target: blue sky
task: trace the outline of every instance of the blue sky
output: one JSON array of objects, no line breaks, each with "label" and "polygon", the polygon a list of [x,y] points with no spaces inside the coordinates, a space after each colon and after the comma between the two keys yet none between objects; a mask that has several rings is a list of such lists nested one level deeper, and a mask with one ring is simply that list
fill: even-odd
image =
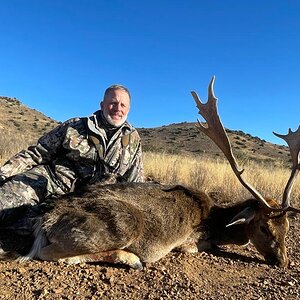
[{"label": "blue sky", "polygon": [[219,100],[219,113],[226,128],[243,131],[275,143],[284,143],[271,132],[286,133],[289,126],[295,131],[299,125],[300,95],[300,1],[256,0],[165,1],[161,0],[144,1],[56,0],[2,0],[0,8],[0,95],[15,97],[27,105],[59,121],[63,121],[75,116],[86,116],[97,110],[105,88],[115,83],[125,84],[132,92],[132,106],[128,120],[137,127],[154,127],[188,121],[195,121],[198,116],[190,91],[196,89],[202,100],[206,101],[208,84],[212,76],[216,76],[215,93]]}]

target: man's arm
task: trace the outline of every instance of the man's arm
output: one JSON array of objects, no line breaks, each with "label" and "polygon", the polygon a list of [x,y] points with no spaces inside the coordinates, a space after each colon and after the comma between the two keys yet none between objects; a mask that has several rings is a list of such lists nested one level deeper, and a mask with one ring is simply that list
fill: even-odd
[{"label": "man's arm", "polygon": [[130,168],[127,170],[123,176],[124,181],[131,182],[143,182],[145,181],[144,176],[144,168],[143,163],[142,148],[141,141],[139,137],[139,135],[137,135],[138,139],[137,141],[134,141],[136,148],[136,150],[134,154],[132,159]]},{"label": "man's arm", "polygon": [[33,146],[29,146],[28,149],[21,151],[9,159],[0,169],[0,184],[8,178],[24,171],[28,170],[37,165],[44,164],[50,161],[60,147],[63,141],[66,128],[66,124],[64,123],[43,136],[38,140],[37,144]]}]

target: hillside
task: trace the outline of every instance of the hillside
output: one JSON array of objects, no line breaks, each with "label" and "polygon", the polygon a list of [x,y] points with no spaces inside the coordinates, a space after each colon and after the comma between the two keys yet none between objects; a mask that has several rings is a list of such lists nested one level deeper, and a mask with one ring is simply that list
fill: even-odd
[{"label": "hillside", "polygon": [[55,127],[59,123],[54,120],[48,117],[36,110],[30,108],[26,106],[21,102],[18,99],[14,98],[0,96],[0,128],[1,132],[11,133],[17,136],[21,135],[26,137],[29,142],[35,141],[39,136]]},{"label": "hillside", "polygon": [[[217,146],[204,134],[198,129],[196,123],[190,123],[184,122],[182,123],[154,128],[140,128],[139,130],[143,143],[143,147],[145,151],[162,152],[167,152],[177,154],[203,155],[211,157],[223,157],[223,155]],[[289,160],[289,151],[288,147],[270,143],[257,137],[254,137],[241,131],[234,131],[226,128],[234,154],[239,160],[253,160],[264,163],[270,163],[277,165],[287,164]]]},{"label": "hillside", "polygon": [[[5,159],[13,153],[17,152],[30,144],[35,143],[38,138],[44,133],[49,131],[59,123],[34,109],[32,109],[26,106],[16,98],[0,97],[0,129],[2,134],[0,136],[0,158]],[[155,128],[138,128],[140,134],[143,142],[143,151],[164,152],[177,154],[194,155],[203,155],[213,157],[222,157],[220,150],[202,133],[195,127],[196,123],[184,123],[167,125]],[[227,129],[232,145],[235,156],[242,160],[252,159],[257,161],[279,165],[284,164],[289,160],[289,152],[287,147],[274,144],[264,141],[258,137],[254,137],[241,131],[234,131]]]}]

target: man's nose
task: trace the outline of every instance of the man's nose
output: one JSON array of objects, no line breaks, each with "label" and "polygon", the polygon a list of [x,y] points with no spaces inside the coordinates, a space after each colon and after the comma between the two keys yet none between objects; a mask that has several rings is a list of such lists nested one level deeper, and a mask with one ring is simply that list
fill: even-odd
[{"label": "man's nose", "polygon": [[116,103],[114,106],[115,110],[120,111],[121,111],[121,109],[122,107],[120,103]]}]

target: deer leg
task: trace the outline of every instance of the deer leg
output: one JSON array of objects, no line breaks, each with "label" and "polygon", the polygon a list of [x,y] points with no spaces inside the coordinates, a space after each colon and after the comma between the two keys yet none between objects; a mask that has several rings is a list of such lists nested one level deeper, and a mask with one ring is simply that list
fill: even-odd
[{"label": "deer leg", "polygon": [[59,246],[58,244],[54,243],[41,248],[37,255],[39,259],[47,261],[58,261],[61,257],[65,257],[68,253]]},{"label": "deer leg", "polygon": [[186,253],[194,253],[198,252],[198,249],[196,243],[191,241],[189,241],[185,243],[175,248],[174,247],[174,251],[176,251]]},{"label": "deer leg", "polygon": [[98,253],[94,253],[84,254],[72,256],[67,257],[68,253],[64,250],[57,244],[53,243],[41,249],[38,256],[41,260],[50,261],[55,261],[64,262],[68,264],[77,264],[87,262],[102,262],[126,264],[135,269],[142,269],[143,267],[141,262],[138,256],[130,252],[123,250],[119,250],[103,251]]},{"label": "deer leg", "polygon": [[141,270],[143,267],[141,262],[138,256],[130,252],[123,250],[112,250],[110,251],[105,251],[97,253],[79,255],[75,256],[62,258],[58,259],[59,262],[64,262],[68,264],[75,264],[85,262],[105,262],[117,264],[119,263],[128,265],[133,268]]}]

